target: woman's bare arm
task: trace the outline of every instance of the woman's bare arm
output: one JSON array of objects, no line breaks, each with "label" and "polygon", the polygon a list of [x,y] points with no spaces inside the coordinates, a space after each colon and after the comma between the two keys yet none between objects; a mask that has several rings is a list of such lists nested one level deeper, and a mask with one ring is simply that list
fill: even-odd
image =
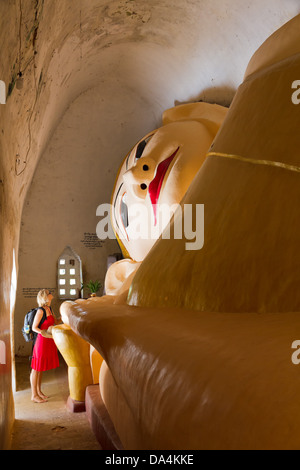
[{"label": "woman's bare arm", "polygon": [[42,320],[43,315],[43,311],[40,307],[37,312],[34,319],[32,327],[32,330],[37,333],[41,333],[42,331],[38,326],[41,320]]}]

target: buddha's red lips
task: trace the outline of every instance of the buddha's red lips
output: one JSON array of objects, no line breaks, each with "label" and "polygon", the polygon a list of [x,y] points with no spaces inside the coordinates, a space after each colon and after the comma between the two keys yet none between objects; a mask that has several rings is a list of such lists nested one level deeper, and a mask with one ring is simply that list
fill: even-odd
[{"label": "buddha's red lips", "polygon": [[149,185],[148,191],[153,208],[155,221],[155,226],[157,222],[157,203],[160,193],[163,181],[166,173],[170,165],[179,150],[179,146],[171,156],[163,161],[158,165],[155,177]]}]

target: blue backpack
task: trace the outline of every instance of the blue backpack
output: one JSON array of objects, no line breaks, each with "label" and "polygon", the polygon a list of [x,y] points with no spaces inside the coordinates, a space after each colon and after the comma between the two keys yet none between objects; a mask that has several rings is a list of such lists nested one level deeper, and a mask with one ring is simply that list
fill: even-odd
[{"label": "blue backpack", "polygon": [[39,307],[31,310],[25,315],[24,324],[22,331],[23,336],[26,342],[30,342],[31,341],[35,342],[37,335],[37,333],[32,330],[32,326],[34,321],[35,316],[39,308],[42,308],[43,312],[43,316],[38,326],[40,328],[43,323],[46,320],[47,316],[46,311],[43,307]]}]

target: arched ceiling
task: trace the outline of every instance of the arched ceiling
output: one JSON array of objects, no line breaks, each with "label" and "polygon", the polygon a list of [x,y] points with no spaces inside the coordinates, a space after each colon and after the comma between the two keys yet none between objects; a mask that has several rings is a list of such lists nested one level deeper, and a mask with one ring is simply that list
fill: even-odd
[{"label": "arched ceiling", "polygon": [[[251,56],[266,38],[300,11],[298,0],[252,0],[241,2],[237,0],[158,0],[147,1],[141,0],[71,0],[2,0],[0,4],[2,49],[7,54],[1,54],[0,65],[1,77],[6,83],[9,93],[6,105],[1,107],[2,137],[0,150],[3,155],[3,171],[8,191],[17,191],[17,209],[21,210],[23,201],[37,163],[53,131],[72,102],[85,91],[102,84],[105,97],[117,95],[122,109],[122,98],[128,90],[138,102],[144,101],[146,109],[154,127],[159,123],[161,112],[175,103],[201,99],[228,105],[242,79]],[[132,112],[131,123],[134,128],[142,117]],[[22,83],[18,81],[20,71]]]}]

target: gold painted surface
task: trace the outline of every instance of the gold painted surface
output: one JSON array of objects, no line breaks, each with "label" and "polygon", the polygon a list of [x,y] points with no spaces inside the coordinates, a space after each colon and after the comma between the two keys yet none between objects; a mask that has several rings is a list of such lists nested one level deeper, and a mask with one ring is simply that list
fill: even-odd
[{"label": "gold painted surface", "polygon": [[234,312],[275,312],[300,311],[299,271],[300,253],[298,248],[300,237],[300,222],[298,204],[300,198],[299,155],[300,141],[300,108],[291,102],[291,84],[298,72],[300,64],[300,54],[276,64],[264,73],[247,80],[240,86],[221,129],[216,138],[203,165],[188,190],[181,204],[205,204],[204,247],[197,251],[186,251],[185,246],[186,240],[159,240],[142,264],[132,282],[128,300],[130,305],[154,307],[179,307],[205,311]]},{"label": "gold painted surface", "polygon": [[[260,47],[251,58],[245,73],[245,79],[255,73],[258,73],[286,58],[300,53],[299,33],[300,25],[300,15],[296,15],[293,19],[289,21],[282,27],[273,33]],[[299,77],[295,77],[296,80]]]},{"label": "gold painted surface", "polygon": [[103,358],[93,346],[90,346],[90,360],[91,368],[93,379],[93,384],[98,384],[99,382],[99,377],[101,366],[103,362]]},{"label": "gold painted surface", "polygon": [[69,326],[64,324],[53,327],[52,332],[53,338],[59,350],[63,356],[68,366],[68,372],[70,395],[71,398],[76,401],[85,401],[85,390],[87,386],[93,383],[93,379],[90,362],[90,345],[74,332],[72,330]]},{"label": "gold painted surface", "polygon": [[300,377],[298,367],[292,363],[292,344],[300,330],[300,317],[298,313],[243,314],[202,312],[179,309],[136,308],[125,305],[108,305],[97,298],[84,303],[71,302],[63,304],[64,313],[69,316],[72,328],[84,338],[92,342],[103,357],[110,371],[109,384],[105,383],[106,373],[100,385],[105,397],[105,403],[125,449],[297,449],[300,445],[298,429],[300,418],[298,399],[300,388]]},{"label": "gold painted surface", "polygon": [[209,152],[207,155],[208,157],[213,156],[222,157],[249,163],[271,166],[272,166],[288,170],[289,171],[300,172],[300,167],[298,166],[292,165],[288,165],[280,162],[265,160],[258,160],[242,157],[237,155],[233,155],[217,152]]}]

